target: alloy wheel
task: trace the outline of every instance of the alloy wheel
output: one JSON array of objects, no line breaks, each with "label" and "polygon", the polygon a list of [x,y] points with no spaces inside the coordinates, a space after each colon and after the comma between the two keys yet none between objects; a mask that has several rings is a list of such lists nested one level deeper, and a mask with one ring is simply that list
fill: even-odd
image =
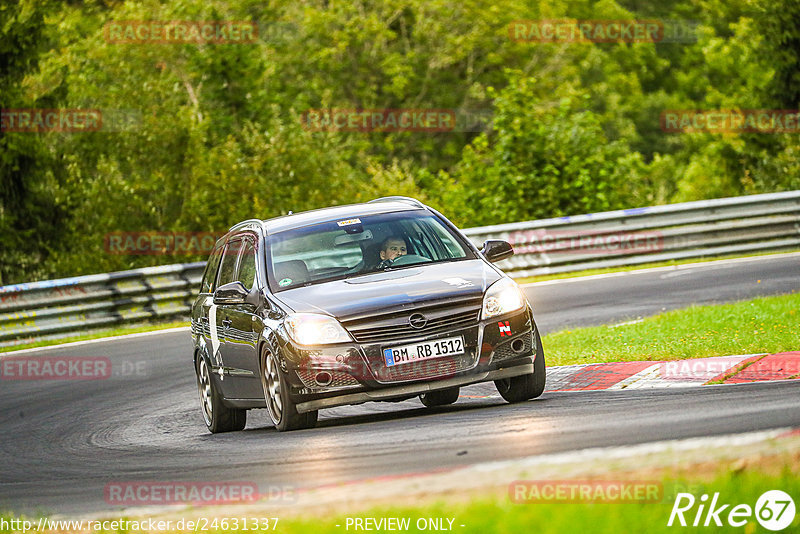
[{"label": "alloy wheel", "polygon": [[274,424],[280,423],[282,417],[283,407],[281,396],[281,384],[278,365],[274,354],[270,351],[266,351],[263,369],[264,378],[263,381],[267,407],[271,418]]},{"label": "alloy wheel", "polygon": [[206,362],[201,356],[198,367],[198,389],[200,397],[204,419],[207,425],[211,424],[213,413],[211,382],[210,374]]}]

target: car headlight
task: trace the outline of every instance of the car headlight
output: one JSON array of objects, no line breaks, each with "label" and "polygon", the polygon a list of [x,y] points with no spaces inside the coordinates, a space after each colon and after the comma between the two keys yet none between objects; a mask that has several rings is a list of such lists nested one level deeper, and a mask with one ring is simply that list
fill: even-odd
[{"label": "car headlight", "polygon": [[308,313],[294,313],[288,315],[284,323],[288,333],[292,339],[301,345],[315,345],[348,342],[352,341],[351,337],[344,329],[337,320],[332,317],[320,314]]},{"label": "car headlight", "polygon": [[502,315],[522,309],[526,305],[526,300],[519,287],[514,281],[504,278],[495,283],[487,290],[483,300],[481,319],[487,319],[496,316]]}]

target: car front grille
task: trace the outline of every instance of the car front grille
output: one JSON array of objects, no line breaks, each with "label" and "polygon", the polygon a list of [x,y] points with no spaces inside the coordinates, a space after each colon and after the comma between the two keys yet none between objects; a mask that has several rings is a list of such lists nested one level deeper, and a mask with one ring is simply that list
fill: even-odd
[{"label": "car front grille", "polygon": [[[412,309],[384,314],[368,318],[342,321],[344,325],[358,343],[371,343],[394,342],[399,340],[422,337],[443,333],[476,325],[479,319],[481,298],[467,300],[444,305],[424,306]],[[410,316],[420,313],[426,317],[427,323],[422,328],[415,328],[409,323]]]},{"label": "car front grille", "polygon": [[[357,342],[361,343],[371,372],[379,383],[393,383],[427,379],[444,378],[472,368],[477,364],[477,342],[482,294],[454,301],[449,299],[426,303],[398,310],[353,318],[343,318],[341,322]],[[383,348],[399,346],[417,341],[448,337],[452,336],[463,336],[465,353],[460,355],[430,358],[387,367],[383,354]],[[420,328],[411,327],[410,318],[418,313],[425,317],[427,323]]]},{"label": "car front grille", "polygon": [[475,365],[474,351],[469,351],[464,354],[455,356],[427,359],[406,363],[389,367],[382,365],[374,366],[376,378],[379,382],[391,382],[408,381],[433,378],[446,378],[460,371],[467,370]]}]

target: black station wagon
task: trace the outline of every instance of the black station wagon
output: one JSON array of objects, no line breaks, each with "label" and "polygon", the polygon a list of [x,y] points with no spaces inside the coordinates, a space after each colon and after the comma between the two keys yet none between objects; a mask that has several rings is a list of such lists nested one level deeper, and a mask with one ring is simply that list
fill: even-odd
[{"label": "black station wagon", "polygon": [[218,241],[208,260],[200,292],[192,307],[193,356],[204,421],[213,433],[244,429],[248,409],[265,408],[278,431],[314,427],[320,409],[376,401],[400,401],[418,396],[426,407],[456,403],[461,386],[492,380],[507,402],[521,402],[541,395],[545,384],[545,364],[541,341],[530,307],[518,285],[492,264],[514,254],[511,246],[504,241],[488,240],[479,251],[445,216],[413,199],[389,196],[361,204],[322,209],[264,220],[249,220],[236,225]]}]

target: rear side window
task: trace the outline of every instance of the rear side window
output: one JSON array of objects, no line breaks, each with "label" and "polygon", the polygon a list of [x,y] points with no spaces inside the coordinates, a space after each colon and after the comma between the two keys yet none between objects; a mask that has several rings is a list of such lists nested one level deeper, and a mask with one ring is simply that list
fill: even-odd
[{"label": "rear side window", "polygon": [[254,285],[256,274],[256,251],[253,242],[249,239],[244,241],[243,247],[239,263],[238,275],[237,279],[248,289],[252,289]]},{"label": "rear side window", "polygon": [[228,243],[223,251],[218,275],[216,287],[235,281],[235,270],[237,258],[242,244],[241,240],[235,240]]},{"label": "rear side window", "polygon": [[219,246],[213,251],[208,261],[203,277],[201,287],[201,293],[209,293],[213,292],[214,286],[214,282],[216,277],[221,255],[223,247]]}]

